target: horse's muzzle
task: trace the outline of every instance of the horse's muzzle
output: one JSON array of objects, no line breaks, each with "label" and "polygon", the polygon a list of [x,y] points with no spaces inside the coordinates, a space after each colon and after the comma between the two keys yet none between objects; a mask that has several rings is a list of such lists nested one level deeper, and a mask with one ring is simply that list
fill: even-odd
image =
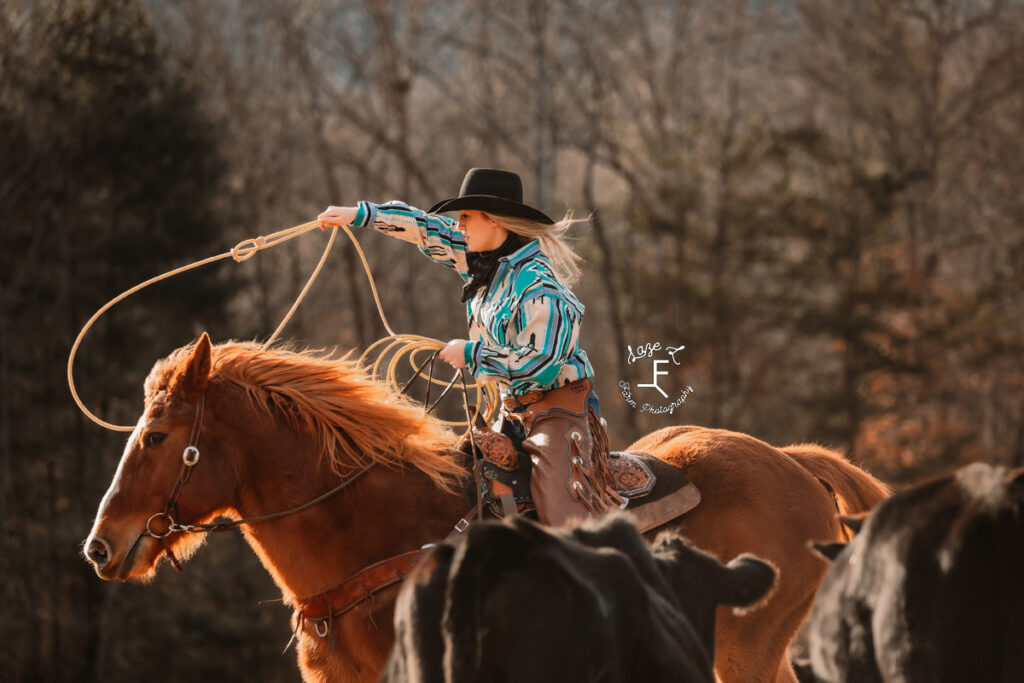
[{"label": "horse's muzzle", "polygon": [[94,564],[97,569],[103,569],[109,562],[111,558],[111,552],[109,544],[102,538],[98,536],[94,536],[87,540],[87,545],[85,554],[88,560]]}]

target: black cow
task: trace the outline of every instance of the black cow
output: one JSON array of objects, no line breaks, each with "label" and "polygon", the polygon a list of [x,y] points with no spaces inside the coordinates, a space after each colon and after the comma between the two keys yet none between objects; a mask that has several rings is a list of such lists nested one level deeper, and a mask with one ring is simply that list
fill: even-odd
[{"label": "black cow", "polygon": [[810,628],[811,657],[814,674],[820,681],[869,683],[883,681],[1024,682],[1024,473],[975,463],[949,475],[908,488],[882,503],[872,512],[855,538],[836,557],[819,590],[812,613]]},{"label": "black cow", "polygon": [[768,564],[749,556],[739,556],[725,568],[715,559],[686,545],[678,535],[664,533],[649,547],[627,517],[615,516],[568,531],[551,531],[525,519],[475,524],[455,542],[439,545],[424,560],[403,587],[395,610],[396,643],[382,680],[391,683],[549,682],[712,681],[715,605],[749,606],[763,597],[774,583],[775,572]]}]

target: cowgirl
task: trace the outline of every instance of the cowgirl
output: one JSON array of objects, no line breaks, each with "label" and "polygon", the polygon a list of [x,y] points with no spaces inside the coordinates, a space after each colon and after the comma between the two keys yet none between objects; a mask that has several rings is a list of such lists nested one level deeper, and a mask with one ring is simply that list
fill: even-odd
[{"label": "cowgirl", "polygon": [[[417,245],[423,254],[454,269],[464,280],[462,301],[466,303],[470,340],[453,339],[438,356],[456,368],[467,368],[478,380],[498,382],[502,398],[500,429],[520,443],[532,459],[531,492],[541,522],[552,526],[608,508],[616,496],[610,489],[611,479],[606,466],[607,441],[592,380],[594,373],[586,354],[577,343],[584,307],[567,287],[579,278],[578,257],[562,236],[575,220],[568,216],[559,223],[522,202],[522,182],[516,173],[490,169],[471,169],[465,177],[459,196],[439,202],[426,213],[398,201],[380,205],[363,201],[355,207],[330,207],[318,217],[324,226],[345,225],[368,227]],[[458,222],[437,214],[459,211]]]}]

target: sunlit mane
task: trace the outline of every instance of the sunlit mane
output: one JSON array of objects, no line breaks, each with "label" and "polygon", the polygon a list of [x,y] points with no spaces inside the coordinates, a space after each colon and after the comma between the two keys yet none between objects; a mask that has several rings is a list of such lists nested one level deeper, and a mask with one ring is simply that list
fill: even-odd
[{"label": "sunlit mane", "polygon": [[[375,381],[346,354],[340,358],[318,350],[295,351],[279,348],[264,350],[257,344],[249,342],[227,342],[213,346],[211,381],[235,385],[245,392],[256,409],[276,412],[286,417],[296,429],[313,431],[318,435],[323,454],[337,473],[342,476],[373,462],[395,467],[413,466],[421,470],[442,487],[449,488],[462,476],[463,469],[450,455],[456,437],[438,421],[423,414],[422,406],[397,395],[383,384]],[[167,387],[171,379],[183,370],[194,344],[177,350],[155,365],[146,382],[146,398]],[[354,452],[348,438],[354,443],[359,452]]]}]

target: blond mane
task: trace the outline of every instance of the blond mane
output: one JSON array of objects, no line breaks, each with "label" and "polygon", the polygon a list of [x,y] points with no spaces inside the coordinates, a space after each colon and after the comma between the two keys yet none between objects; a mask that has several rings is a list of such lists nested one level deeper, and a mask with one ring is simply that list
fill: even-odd
[{"label": "blond mane", "polygon": [[[373,462],[396,468],[411,466],[422,471],[441,487],[450,490],[464,475],[464,469],[452,456],[456,436],[437,420],[424,414],[422,405],[400,396],[385,385],[372,379],[367,371],[349,358],[350,352],[340,357],[321,350],[292,350],[280,347],[264,350],[256,343],[231,341],[213,346],[210,382],[235,385],[244,391],[255,409],[280,414],[297,430],[315,432],[321,447],[321,454],[337,474],[344,476]],[[167,388],[171,380],[183,371],[193,348],[193,344],[175,351],[155,365],[145,384],[147,401],[158,392]]]}]

